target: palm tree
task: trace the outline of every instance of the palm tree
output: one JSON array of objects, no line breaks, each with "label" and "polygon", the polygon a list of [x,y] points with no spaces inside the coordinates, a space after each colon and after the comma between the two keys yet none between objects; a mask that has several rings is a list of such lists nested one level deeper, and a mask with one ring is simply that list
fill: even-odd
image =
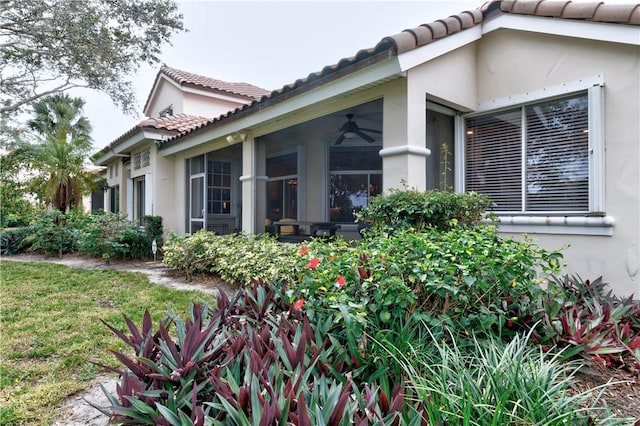
[{"label": "palm tree", "polygon": [[82,109],[85,101],[80,98],[72,98],[66,94],[58,94],[46,98],[34,104],[34,118],[28,122],[28,126],[38,134],[41,139],[41,143],[30,146],[31,167],[39,174],[32,179],[30,187],[47,204],[65,213],[69,208],[80,204],[83,194],[91,193],[92,185],[92,178],[85,168],[91,147],[91,127],[86,117],[82,115]]}]

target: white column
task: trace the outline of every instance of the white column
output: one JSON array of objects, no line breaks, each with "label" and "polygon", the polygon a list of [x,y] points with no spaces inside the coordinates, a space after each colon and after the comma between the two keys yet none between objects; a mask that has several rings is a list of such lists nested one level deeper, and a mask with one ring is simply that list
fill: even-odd
[{"label": "white column", "polygon": [[134,213],[134,197],[133,199],[134,193],[134,182],[132,178],[128,178],[126,182],[127,191],[126,196],[126,206],[127,218],[129,221],[133,221]]},{"label": "white column", "polygon": [[426,148],[426,121],[425,92],[418,89],[411,90],[409,78],[399,80],[394,90],[385,96],[383,106],[383,149],[379,152],[383,159],[383,190],[387,191],[392,188],[402,188],[406,185],[410,188],[423,192],[426,188],[426,164],[425,157],[430,155],[430,150]]},{"label": "white column", "polygon": [[145,173],[145,197],[144,204],[145,208],[144,215],[154,215],[153,202],[153,173]]},{"label": "white column", "polygon": [[257,159],[256,152],[256,145],[255,140],[252,135],[246,135],[245,139],[242,143],[242,174],[240,177],[242,188],[242,230],[248,234],[254,234],[256,231],[256,163]]}]

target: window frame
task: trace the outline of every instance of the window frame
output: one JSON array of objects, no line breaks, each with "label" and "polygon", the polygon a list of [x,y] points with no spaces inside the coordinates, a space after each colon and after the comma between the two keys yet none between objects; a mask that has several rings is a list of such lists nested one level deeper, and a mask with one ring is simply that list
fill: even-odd
[{"label": "window frame", "polygon": [[[266,217],[271,220],[276,220],[285,218],[289,218],[298,220],[301,216],[300,199],[300,161],[301,154],[296,150],[287,150],[282,152],[272,153],[265,157],[265,169],[268,173],[269,168],[268,164],[270,160],[275,160],[284,157],[293,156],[295,163],[295,174],[290,174],[268,175],[265,180],[266,186],[270,183],[277,183],[281,186],[282,194],[282,204],[280,207],[280,213],[278,218],[271,214],[269,195],[267,190],[265,198]],[[296,188],[294,205],[295,205],[295,217],[290,217],[286,204],[288,199],[285,194],[287,193],[287,184],[295,185]]]},{"label": "window frame", "polygon": [[[206,181],[206,213],[210,215],[227,217],[233,215],[233,201],[234,197],[233,190],[233,163],[227,160],[211,159],[205,158],[206,165],[205,167]],[[214,198],[217,191],[228,191],[229,196],[228,200]],[[216,173],[214,163],[219,163],[222,168],[222,172]],[[225,187],[224,182],[224,176],[228,176],[229,185]],[[216,176],[220,176],[221,185],[216,185]],[[214,208],[218,203],[220,207],[220,211],[215,213]],[[228,173],[223,169],[228,166]]]},{"label": "window frame", "polygon": [[[529,101],[514,105],[508,105],[503,108],[481,111],[477,111],[473,113],[464,115],[461,130],[462,137],[458,142],[463,145],[458,147],[456,154],[464,158],[465,154],[464,139],[464,133],[467,119],[520,107],[526,107],[531,105],[569,96],[573,94],[577,95],[581,92],[586,92],[588,105],[588,147],[589,157],[588,161],[589,173],[589,206],[587,212],[557,212],[553,211],[537,212],[531,211],[511,212],[507,215],[516,215],[520,214],[529,215],[589,215],[596,216],[605,214],[605,196],[604,191],[605,187],[604,162],[604,114],[603,85],[596,85],[580,90],[563,93],[559,95],[540,98],[533,98]],[[466,157],[462,163],[463,167],[462,171],[463,177],[461,189],[466,191],[466,167],[467,163]]]},{"label": "window frame", "polygon": [[479,103],[475,111],[460,116],[456,123],[457,133],[455,150],[456,160],[456,190],[464,193],[466,180],[465,133],[467,119],[524,105],[547,101],[586,91],[588,106],[588,144],[589,208],[587,213],[547,212],[528,212],[499,214],[497,218],[502,232],[516,232],[612,236],[615,219],[606,215],[605,183],[605,86],[603,74],[502,98],[489,100]]},{"label": "window frame", "polygon": [[[382,187],[378,188],[377,193],[371,194],[372,176],[379,176],[380,186],[382,186],[384,171],[384,166],[382,157],[379,158],[380,164],[380,169],[360,168],[332,168],[331,157],[333,148],[338,152],[342,150],[346,151],[352,149],[364,148],[365,151],[376,152],[377,156],[382,148],[380,144],[372,145],[359,142],[350,146],[338,147],[334,145],[328,145],[327,171],[327,216],[331,222],[333,214],[332,209],[336,206],[332,206],[332,188],[331,181],[334,176],[362,176],[366,177],[367,183],[367,206],[371,197],[382,193]],[[355,222],[355,216],[353,220],[345,222],[338,221],[335,223],[350,224]],[[353,208],[352,214],[359,209]]]}]

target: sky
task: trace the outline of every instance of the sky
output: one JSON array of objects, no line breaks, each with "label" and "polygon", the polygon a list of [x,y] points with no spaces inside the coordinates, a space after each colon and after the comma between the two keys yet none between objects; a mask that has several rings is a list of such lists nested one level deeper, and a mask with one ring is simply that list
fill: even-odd
[{"label": "sky", "polygon": [[[184,25],[190,31],[174,35],[171,45],[165,45],[160,56],[161,62],[171,67],[230,82],[245,82],[270,90],[274,90],[338,62],[341,58],[350,57],[362,49],[373,47],[385,36],[396,34],[407,28],[411,28],[481,6],[485,0],[413,1],[355,1],[351,2],[335,1],[316,2],[302,1],[273,2],[269,1],[251,2],[244,1],[226,2],[210,1],[178,1],[178,6],[184,17]],[[123,114],[106,95],[88,90],[73,93],[87,100],[84,111],[93,127],[94,152],[102,148],[144,119],[142,110],[159,68],[159,64],[155,66],[144,66],[132,71],[130,77],[136,89],[139,115],[135,117]]]},{"label": "sky", "polygon": [[[355,55],[359,50],[373,47],[383,38],[414,27],[482,6],[486,0],[356,1],[260,1],[176,0],[184,19],[184,26],[190,31],[174,35],[171,45],[165,45],[160,56],[161,62],[174,68],[229,82],[245,82],[270,90],[278,89],[326,66],[336,64],[340,59]],[[136,90],[139,115],[135,117],[124,115],[106,95],[86,90],[73,94],[86,99],[85,112],[93,127],[94,151],[99,150],[127,131],[143,119],[142,110],[159,68],[160,64],[153,66],[144,65],[130,73]],[[639,0],[607,0],[607,3],[634,3]]]}]

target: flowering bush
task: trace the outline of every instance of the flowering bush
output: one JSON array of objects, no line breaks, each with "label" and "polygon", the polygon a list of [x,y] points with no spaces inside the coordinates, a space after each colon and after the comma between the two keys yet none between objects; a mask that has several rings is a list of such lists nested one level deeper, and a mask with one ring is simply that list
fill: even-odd
[{"label": "flowering bush", "polygon": [[531,243],[501,238],[493,227],[486,226],[471,230],[456,229],[423,233],[400,231],[386,238],[370,238],[355,245],[349,245],[340,240],[329,243],[314,241],[299,248],[297,270],[301,272],[296,283],[296,293],[305,298],[305,306],[310,309],[339,311],[350,320],[362,323],[365,318],[376,327],[384,327],[390,321],[406,320],[415,313],[433,326],[446,326],[461,330],[489,333],[502,333],[506,330],[515,330],[533,322],[537,299],[543,293],[540,284],[544,275],[558,270],[560,253],[542,250]]}]

